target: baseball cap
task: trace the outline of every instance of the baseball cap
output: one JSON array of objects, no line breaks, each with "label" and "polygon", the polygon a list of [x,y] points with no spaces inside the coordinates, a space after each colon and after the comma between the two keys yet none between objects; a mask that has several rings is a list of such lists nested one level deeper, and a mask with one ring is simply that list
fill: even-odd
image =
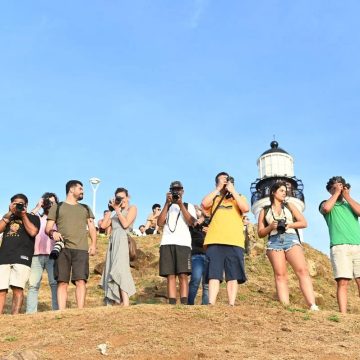
[{"label": "baseball cap", "polygon": [[183,186],[181,182],[179,181],[173,181],[172,183],[171,181],[170,188],[170,189],[175,188],[183,188]]}]

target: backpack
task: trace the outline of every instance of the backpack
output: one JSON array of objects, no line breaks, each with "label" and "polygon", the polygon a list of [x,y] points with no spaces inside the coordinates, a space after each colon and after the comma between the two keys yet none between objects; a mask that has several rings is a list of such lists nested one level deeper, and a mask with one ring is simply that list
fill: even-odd
[{"label": "backpack", "polygon": [[[266,217],[268,213],[271,208],[271,205],[267,205],[263,207],[264,213],[264,225],[267,226],[269,225],[266,219]],[[290,212],[292,215],[293,219],[296,219],[293,215],[291,210],[287,204],[282,205],[287,208]],[[298,229],[294,229],[296,233],[300,243],[301,243],[301,241]]]}]

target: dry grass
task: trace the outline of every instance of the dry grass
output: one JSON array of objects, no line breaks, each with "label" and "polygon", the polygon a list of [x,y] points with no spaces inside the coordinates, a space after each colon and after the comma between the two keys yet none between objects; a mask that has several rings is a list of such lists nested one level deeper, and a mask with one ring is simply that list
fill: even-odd
[{"label": "dry grass", "polygon": [[[306,258],[315,263],[317,274],[312,278],[323,310],[319,313],[311,313],[306,310],[295,276],[290,271],[291,307],[284,308],[276,301],[271,267],[260,248],[247,258],[247,270],[249,281],[239,289],[237,306],[231,308],[226,305],[225,288],[221,288],[218,305],[214,307],[198,306],[165,306],[166,283],[158,275],[158,236],[136,238],[141,253],[133,273],[138,292],[131,300],[136,305],[129,308],[102,306],[102,290],[97,287],[101,276],[91,273],[88,285],[87,308],[82,310],[75,309],[74,286],[70,286],[69,310],[58,312],[49,311],[50,299],[50,290],[44,277],[40,294],[39,313],[32,315],[4,316],[0,319],[0,357],[13,352],[32,350],[37,354],[39,359],[96,359],[102,356],[96,348],[99,343],[107,343],[109,347],[109,358],[152,359],[164,358],[169,359],[231,358],[242,359],[317,359],[325,360],[360,359],[360,345],[358,345],[360,302],[353,284],[350,289],[349,306],[350,315],[338,315],[335,295],[335,284],[332,279],[329,261],[326,256],[306,245]],[[103,261],[106,248],[106,239],[99,237],[99,252],[91,261],[91,270],[98,263]]]}]

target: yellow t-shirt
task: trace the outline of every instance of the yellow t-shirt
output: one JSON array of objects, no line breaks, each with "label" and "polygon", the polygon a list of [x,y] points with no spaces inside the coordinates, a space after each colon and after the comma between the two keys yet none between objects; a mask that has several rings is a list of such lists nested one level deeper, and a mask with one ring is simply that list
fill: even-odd
[{"label": "yellow t-shirt", "polygon": [[[232,198],[228,199],[224,198],[224,199],[217,210],[210,224],[205,238],[204,245],[216,244],[238,246],[244,248],[245,239],[243,221],[241,212],[237,204],[236,200]],[[212,213],[221,199],[221,197],[217,196],[214,200],[211,211]],[[244,196],[240,196],[246,200]]]}]

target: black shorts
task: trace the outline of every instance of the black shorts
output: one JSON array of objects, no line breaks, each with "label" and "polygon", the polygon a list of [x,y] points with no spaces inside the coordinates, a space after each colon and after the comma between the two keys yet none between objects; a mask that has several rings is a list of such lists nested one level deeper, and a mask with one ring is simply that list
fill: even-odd
[{"label": "black shorts", "polygon": [[206,254],[208,261],[208,273],[206,281],[213,279],[222,281],[224,272],[225,272],[225,281],[237,280],[238,284],[245,283],[246,279],[244,261],[244,250],[240,247],[236,246],[224,245],[216,245],[209,245],[207,249]]},{"label": "black shorts", "polygon": [[71,281],[74,285],[77,280],[83,280],[87,281],[89,274],[89,255],[87,250],[83,250],[71,249],[64,248],[60,253],[58,258],[55,262],[54,269],[54,275],[57,282],[62,282],[69,283],[71,273]]},{"label": "black shorts", "polygon": [[187,274],[191,274],[191,248],[186,246],[172,245],[161,245],[160,248],[159,271],[159,275],[165,277],[169,275]]}]

